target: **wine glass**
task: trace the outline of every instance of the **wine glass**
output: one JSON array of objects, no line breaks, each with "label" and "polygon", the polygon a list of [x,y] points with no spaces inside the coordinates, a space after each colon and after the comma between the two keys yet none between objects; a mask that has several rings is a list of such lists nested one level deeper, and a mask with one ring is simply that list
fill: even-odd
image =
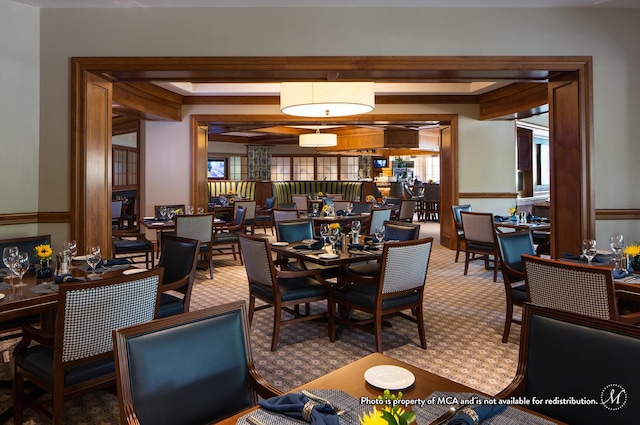
[{"label": "wine glass", "polygon": [[385,205],[387,204],[387,199],[388,199],[386,195],[382,196],[382,204]]},{"label": "wine glass", "polygon": [[330,231],[329,234],[329,240],[331,244],[332,250],[335,254],[336,252],[336,244],[340,236],[340,231],[336,229],[334,231]]},{"label": "wine glass", "polygon": [[164,219],[166,218],[167,212],[167,207],[165,206],[161,206],[159,209],[159,213],[161,218]]},{"label": "wine glass", "polygon": [[19,282],[13,286],[18,287],[26,286],[22,279],[24,274],[28,271],[29,267],[29,254],[26,252],[18,252],[17,256],[13,257],[13,261],[11,263],[11,269],[19,278]]},{"label": "wine glass", "polygon": [[591,265],[593,258],[596,256],[597,252],[596,244],[596,240],[588,239],[584,239],[582,245],[583,255],[587,258],[589,266],[590,265]]},{"label": "wine glass", "polygon": [[327,238],[331,233],[330,227],[328,223],[322,223],[320,227],[320,234],[324,241],[324,244],[328,243],[327,242]]},{"label": "wine glass", "polygon": [[10,284],[13,280],[12,268],[11,266],[17,256],[19,252],[18,246],[8,246],[3,249],[3,262],[9,271]]},{"label": "wine glass", "polygon": [[175,210],[172,208],[168,208],[166,212],[167,218],[172,221],[175,215]]},{"label": "wine glass", "polygon": [[621,234],[613,234],[610,238],[610,246],[614,254],[614,261],[616,270],[620,270],[620,266],[622,258],[622,251],[624,247],[624,236]]},{"label": "wine glass", "polygon": [[352,236],[352,242],[355,243],[359,243],[359,236],[361,228],[361,222],[358,220],[353,220],[351,224]]},{"label": "wine glass", "polygon": [[353,210],[353,203],[349,203],[347,206],[347,214],[351,214]]},{"label": "wine glass", "polygon": [[74,258],[77,254],[77,243],[74,239],[69,241],[65,241],[64,246],[64,250],[68,255],[70,257],[70,261],[73,261]]},{"label": "wine glass", "polygon": [[378,244],[381,244],[385,236],[385,230],[386,230],[384,225],[380,225],[375,227],[375,236],[378,241]]},{"label": "wine glass", "polygon": [[86,253],[86,260],[90,268],[91,272],[88,276],[91,277],[96,276],[95,269],[97,265],[101,259],[101,250],[100,246],[88,246]]},{"label": "wine glass", "polygon": [[313,215],[316,216],[317,216],[319,209],[319,204],[317,203],[313,203],[312,206]]}]

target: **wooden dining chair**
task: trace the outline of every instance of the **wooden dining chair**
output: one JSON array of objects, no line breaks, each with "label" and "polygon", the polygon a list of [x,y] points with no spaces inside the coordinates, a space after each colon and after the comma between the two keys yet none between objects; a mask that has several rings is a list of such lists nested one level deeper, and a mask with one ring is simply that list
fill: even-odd
[{"label": "wooden dining chair", "polygon": [[274,224],[282,220],[288,220],[295,219],[299,218],[299,214],[296,209],[282,208],[273,208],[272,212]]},{"label": "wooden dining chair", "polygon": [[[350,283],[335,290],[330,301],[329,318],[329,330],[331,341],[335,340],[336,324],[350,326],[374,335],[376,351],[382,353],[383,349],[382,330],[382,319],[397,315],[417,324],[421,347],[426,349],[426,338],[424,326],[424,290],[431,251],[434,238],[429,237],[424,239],[385,243],[382,254],[380,271],[377,275],[367,276],[348,272],[341,276],[344,281]],[[351,310],[357,310],[369,314],[366,318],[351,314]],[[405,310],[411,310],[415,315],[406,313]]]},{"label": "wooden dining chair", "polygon": [[[27,406],[51,419],[54,425],[64,425],[64,400],[115,385],[112,330],[153,320],[159,301],[158,293],[163,271],[159,268],[153,270],[127,276],[79,282],[69,282],[59,285],[57,318],[53,335],[31,327],[23,327],[23,337],[14,350],[12,357],[14,380],[13,386],[14,402],[14,424],[23,424],[24,410]],[[25,391],[24,380],[28,380],[34,385],[51,396],[42,398],[42,391]]]},{"label": "wooden dining chair", "polygon": [[452,205],[452,210],[453,218],[456,230],[456,251],[455,262],[457,263],[459,259],[459,255],[463,246],[465,242],[464,231],[462,225],[462,219],[460,215],[461,211],[471,212],[471,204],[465,204],[463,205]]},{"label": "wooden dining chair", "polygon": [[281,391],[264,380],[255,369],[252,356],[246,302],[240,301],[199,310],[138,325],[118,329],[113,334],[120,419],[122,425],[158,424],[173,425],[214,423],[243,410],[255,406],[259,397],[265,399],[281,395]]},{"label": "wooden dining chair", "polygon": [[[239,233],[240,248],[243,256],[252,260],[244,263],[249,286],[249,324],[253,322],[254,312],[273,307],[273,329],[271,351],[276,351],[278,343],[281,326],[295,324],[300,322],[326,318],[327,312],[312,313],[307,309],[304,315],[298,307],[303,304],[327,300],[330,304],[330,292],[318,270],[307,270],[293,271],[277,269],[271,252],[268,239]],[[289,319],[282,318],[283,313],[287,313],[293,317]],[[264,304],[256,307],[256,299],[261,300]]]},{"label": "wooden dining chair", "polygon": [[175,219],[176,226],[175,235],[180,237],[198,240],[200,243],[199,252],[202,259],[207,262],[211,280],[213,277],[213,260],[211,243],[213,235],[214,214],[208,212],[207,214],[187,215],[176,216]]},{"label": "wooden dining chair", "polygon": [[411,223],[413,222],[416,206],[416,200],[403,199],[400,203],[400,207],[394,220],[399,221],[405,221]]},{"label": "wooden dining chair", "polygon": [[271,232],[271,235],[274,235],[273,226],[274,226],[273,213],[273,209],[275,208],[276,198],[274,197],[267,197],[265,201],[265,205],[261,208],[257,209],[254,221],[254,227],[256,228],[261,227],[266,235],[266,229],[269,228]]},{"label": "wooden dining chair", "polygon": [[295,194],[291,196],[292,201],[295,205],[297,210],[300,212],[307,212],[308,210],[308,199],[307,195],[295,195]]},{"label": "wooden dining chair", "polygon": [[460,213],[465,239],[465,258],[464,275],[467,275],[470,262],[474,260],[480,260],[484,261],[485,269],[489,269],[491,261],[493,263],[493,281],[497,282],[497,273],[499,265],[499,255],[496,241],[495,240],[495,228],[493,214],[489,213],[471,212],[461,211]]},{"label": "wooden dining chair", "polygon": [[255,225],[256,207],[256,203],[255,199],[250,201],[236,201],[234,204],[234,217],[236,217],[238,208],[245,208],[244,219],[244,227],[243,231],[246,231],[248,229],[251,234],[255,234]]}]

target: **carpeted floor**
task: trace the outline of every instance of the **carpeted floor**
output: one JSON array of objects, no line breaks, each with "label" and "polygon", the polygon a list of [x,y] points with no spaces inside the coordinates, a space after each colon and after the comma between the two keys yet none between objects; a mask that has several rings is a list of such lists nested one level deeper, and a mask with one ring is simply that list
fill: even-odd
[{"label": "carpeted floor", "polygon": [[[514,325],[507,345],[501,342],[505,305],[503,284],[500,279],[496,284],[492,280],[492,271],[483,269],[481,262],[471,264],[468,276],[463,276],[463,263],[454,263],[455,252],[434,244],[425,291],[425,308],[427,340],[427,350],[420,349],[416,325],[400,318],[391,319],[391,327],[383,329],[385,354],[492,395],[504,388],[514,378],[517,359],[519,326]],[[339,340],[332,344],[328,341],[326,323],[302,323],[283,327],[277,352],[270,352],[273,309],[256,312],[251,333],[253,354],[257,369],[267,380],[283,390],[288,390],[349,363],[374,351],[373,335],[347,328]],[[199,270],[192,300],[192,310],[237,300],[248,300],[248,290],[243,266],[229,258],[215,261],[215,275],[213,280],[208,279],[208,272]],[[95,424],[118,424],[119,416],[115,389],[93,394],[68,402],[65,423],[76,425]],[[11,405],[11,389],[0,388],[0,409]],[[421,236],[437,236],[437,225],[422,225]],[[10,378],[6,352],[1,378]],[[29,414],[28,425],[48,422]],[[320,304],[313,308],[320,309],[326,307]]]}]

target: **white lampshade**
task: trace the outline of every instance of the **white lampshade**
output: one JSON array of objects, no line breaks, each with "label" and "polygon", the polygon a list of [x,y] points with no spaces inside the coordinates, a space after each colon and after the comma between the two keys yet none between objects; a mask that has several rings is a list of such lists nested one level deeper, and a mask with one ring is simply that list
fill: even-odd
[{"label": "white lampshade", "polygon": [[335,117],[362,114],[373,111],[375,107],[374,82],[282,82],[281,86],[280,99],[281,111],[285,114],[304,117]]},{"label": "white lampshade", "polygon": [[320,133],[319,131],[315,133],[303,134],[299,136],[299,146],[304,147],[318,147],[337,146],[337,135],[328,133]]}]

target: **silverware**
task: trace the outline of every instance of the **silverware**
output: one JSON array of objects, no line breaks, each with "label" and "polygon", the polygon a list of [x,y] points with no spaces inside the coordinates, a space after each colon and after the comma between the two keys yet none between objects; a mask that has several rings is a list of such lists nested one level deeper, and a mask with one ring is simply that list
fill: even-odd
[{"label": "silverware", "polygon": [[440,425],[445,423],[454,416],[461,408],[465,407],[465,405],[453,405],[455,406],[450,406],[447,411],[437,418],[428,424],[429,425]]},{"label": "silverware", "polygon": [[345,413],[345,410],[340,408],[329,401],[308,391],[304,390],[303,389],[300,393],[306,396],[310,399],[321,403],[327,404],[332,407],[335,412],[339,416]]},{"label": "silverware", "polygon": [[249,424],[254,425],[265,425],[263,422],[256,418],[250,415],[246,417],[246,420]]}]

